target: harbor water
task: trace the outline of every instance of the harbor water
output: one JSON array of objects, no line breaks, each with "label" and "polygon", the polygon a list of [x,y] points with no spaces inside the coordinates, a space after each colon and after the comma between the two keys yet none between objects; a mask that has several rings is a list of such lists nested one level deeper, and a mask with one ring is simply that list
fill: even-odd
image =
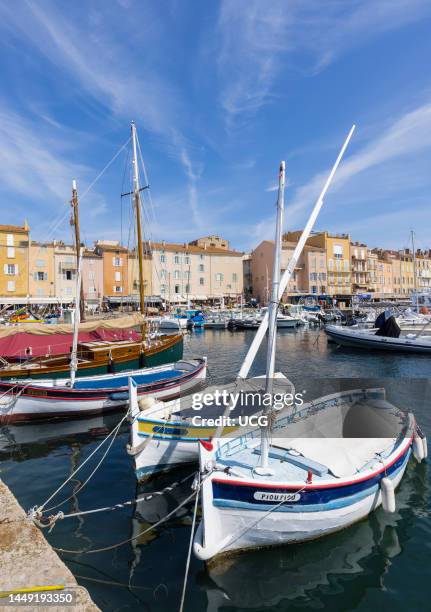
[{"label": "harbor water", "polygon": [[[387,514],[380,508],[367,519],[339,533],[313,542],[241,554],[207,567],[192,556],[184,610],[204,612],[252,610],[271,611],[317,609],[340,610],[423,610],[428,608],[431,595],[429,568],[431,560],[430,465],[411,462],[396,495],[397,508],[395,514]],[[172,518],[153,530],[148,529],[190,494],[192,466],[156,478],[144,485],[137,486],[131,457],[127,455],[128,427],[125,423],[98,470],[86,485],[86,480],[103,455],[102,450],[91,464],[83,468],[48,506],[53,511],[78,512],[135,499],[152,491],[159,491],[175,483],[174,487],[141,503],[113,511],[59,520],[51,533],[43,532],[53,547],[68,550],[59,554],[79,582],[87,588],[94,602],[104,611],[135,610],[166,612],[179,609],[193,512],[193,500],[178,510]],[[82,420],[4,427],[0,431],[0,477],[11,489],[23,507],[28,509],[43,502],[89,455],[121,418],[120,413]],[[319,330],[301,328],[278,332],[276,369],[293,379],[351,378],[392,379],[399,390],[413,388],[416,380],[430,378],[431,362],[428,356],[409,354],[373,353],[341,349],[327,343],[324,333]],[[235,377],[254,335],[253,331],[237,332],[205,330],[186,335],[185,357],[208,355],[209,384],[228,382]],[[411,401],[409,406],[430,440],[431,436],[431,401],[426,392],[424,401]],[[252,374],[263,374],[265,365],[265,346],[256,359]],[[409,404],[409,393],[400,391],[401,405]],[[89,554],[84,551],[106,547],[107,551]],[[113,545],[132,539],[119,548]]]}]

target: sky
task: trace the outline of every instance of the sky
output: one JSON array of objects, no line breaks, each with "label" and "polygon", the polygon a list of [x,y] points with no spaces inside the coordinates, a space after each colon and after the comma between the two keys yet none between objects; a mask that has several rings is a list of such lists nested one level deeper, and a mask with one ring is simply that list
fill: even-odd
[{"label": "sky", "polygon": [[408,246],[410,230],[415,230],[417,248],[431,248],[431,36],[431,3],[427,0],[270,0],[199,0],[19,1],[0,0],[0,223],[21,225],[27,218],[33,240],[70,239],[69,208],[72,178],[78,182],[82,236],[89,246],[96,239],[120,240],[128,246],[134,241],[129,198],[120,195],[130,190],[130,121],[135,120],[150,188],[144,194],[145,237],[183,243],[211,233],[224,236],[235,249],[251,250],[263,239],[273,239],[278,163],[286,159],[285,229],[302,228],[352,123],[357,127],[314,229],[346,233],[372,247],[401,248]]}]

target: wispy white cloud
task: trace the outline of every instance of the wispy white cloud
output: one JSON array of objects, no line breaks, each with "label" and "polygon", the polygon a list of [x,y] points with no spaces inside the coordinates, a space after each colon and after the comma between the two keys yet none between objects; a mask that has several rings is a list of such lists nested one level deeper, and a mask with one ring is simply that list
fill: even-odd
[{"label": "wispy white cloud", "polygon": [[[399,158],[407,158],[431,147],[431,103],[427,103],[406,113],[394,121],[382,134],[378,134],[354,154],[346,157],[339,168],[332,184],[330,193],[334,193],[342,187],[346,187],[346,197],[348,197],[348,183],[359,174],[376,167]],[[292,225],[300,219],[305,208],[310,207],[322,188],[328,171],[324,171],[317,174],[306,184],[296,190],[293,199],[289,205],[289,220]],[[365,180],[361,189],[367,190],[367,184]],[[384,167],[381,173],[384,174]]]},{"label": "wispy white cloud", "polygon": [[[240,129],[248,118],[277,96],[274,85],[282,73],[288,71],[312,74],[320,71],[351,47],[361,45],[372,37],[404,26],[419,20],[426,14],[431,14],[431,4],[426,0],[354,0],[348,3],[325,0],[318,2],[311,0],[273,0],[269,3],[264,3],[259,0],[223,0],[220,9],[216,42],[219,77],[221,88],[221,105],[225,113],[227,130]],[[283,91],[284,96],[288,96],[289,92]]]}]

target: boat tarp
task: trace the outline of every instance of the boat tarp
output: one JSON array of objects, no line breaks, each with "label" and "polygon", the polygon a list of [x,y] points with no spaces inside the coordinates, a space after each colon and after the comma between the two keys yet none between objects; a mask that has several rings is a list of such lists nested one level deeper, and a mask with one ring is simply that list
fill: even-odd
[{"label": "boat tarp", "polygon": [[[19,324],[15,326],[0,326],[0,339],[22,333],[38,336],[56,335],[59,334],[73,334],[73,325],[67,324],[45,324],[33,323],[31,324]],[[139,313],[134,313],[127,316],[116,318],[101,320],[88,321],[80,323],[79,328],[79,332],[90,332],[98,330],[111,330],[128,329],[143,324],[143,316]]]}]

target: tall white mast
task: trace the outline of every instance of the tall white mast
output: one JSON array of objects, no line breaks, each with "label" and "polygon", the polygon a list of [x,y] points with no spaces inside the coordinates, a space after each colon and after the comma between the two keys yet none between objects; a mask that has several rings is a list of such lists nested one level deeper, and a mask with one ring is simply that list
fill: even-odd
[{"label": "tall white mast", "polygon": [[[280,297],[279,299],[282,241],[285,179],[285,163],[283,160],[280,164],[277,206],[276,225],[272,279],[271,299],[268,308],[268,343],[267,352],[266,375],[265,393],[272,394],[275,363],[276,342],[277,328],[277,316]],[[270,427],[267,425],[261,428],[261,457],[260,466],[256,468],[256,472],[261,475],[272,474],[268,467],[269,443]],[[266,415],[271,411],[265,410]]]},{"label": "tall white mast", "polygon": [[76,372],[78,368],[77,350],[79,326],[80,322],[80,301],[81,293],[82,271],[82,257],[83,251],[82,247],[79,247],[78,260],[78,265],[76,285],[76,294],[74,318],[73,329],[73,339],[70,366],[70,383],[72,388],[75,382]]},{"label": "tall white mast", "polygon": [[[295,248],[291,259],[281,279],[279,289],[279,299],[281,299],[293,274],[295,267],[304,247],[305,243],[309,236],[318,215],[323,204],[323,200],[352,136],[355,129],[355,125],[353,125],[344,143],[334,164],[323,188],[317,200],[299,241]],[[246,378],[268,327],[268,311],[264,317],[255,335],[252,343],[241,367],[238,378]]]}]

